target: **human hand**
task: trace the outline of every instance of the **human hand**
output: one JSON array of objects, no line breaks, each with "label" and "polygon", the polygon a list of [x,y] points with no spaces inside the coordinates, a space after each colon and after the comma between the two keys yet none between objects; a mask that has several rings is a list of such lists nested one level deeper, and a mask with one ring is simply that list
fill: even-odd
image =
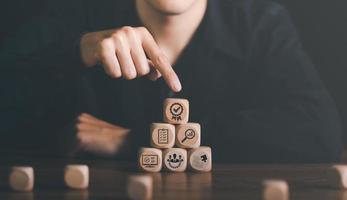
[{"label": "human hand", "polygon": [[125,137],[129,132],[130,130],[119,126],[108,123],[93,116],[85,113],[83,113],[78,117],[78,121],[76,125],[77,133],[77,137],[79,145],[80,150],[86,151],[94,154],[107,156],[114,155],[119,151],[119,149],[124,142]]},{"label": "human hand", "polygon": [[81,55],[84,64],[89,67],[94,66],[98,63],[101,63],[106,73],[112,77],[117,78],[123,77],[126,79],[130,80],[141,76],[148,75],[151,80],[156,80],[162,76],[170,88],[175,92],[179,92],[182,87],[178,77],[174,71],[168,59],[159,47],[149,31],[143,27],[132,27],[126,26],[118,29],[110,30],[88,33],[82,36],[80,43]]}]

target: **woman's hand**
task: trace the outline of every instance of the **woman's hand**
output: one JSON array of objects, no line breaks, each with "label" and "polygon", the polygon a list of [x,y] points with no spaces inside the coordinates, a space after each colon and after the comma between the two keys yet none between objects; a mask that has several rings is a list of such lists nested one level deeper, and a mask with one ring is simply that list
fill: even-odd
[{"label": "woman's hand", "polygon": [[80,150],[86,151],[94,154],[108,156],[116,154],[123,143],[126,135],[128,134],[130,130],[119,126],[108,123],[93,116],[85,113],[83,113],[78,117],[78,121],[76,125],[77,133],[77,137],[79,144]]},{"label": "woman's hand", "polygon": [[175,92],[179,92],[181,89],[181,84],[168,59],[159,47],[149,31],[143,27],[132,27],[126,26],[118,29],[88,33],[82,36],[80,43],[81,57],[85,65],[89,67],[94,66],[98,63],[102,64],[106,73],[112,77],[117,78],[123,77],[126,79],[130,80],[141,76],[148,75],[151,80],[156,80],[162,75],[169,87]]}]

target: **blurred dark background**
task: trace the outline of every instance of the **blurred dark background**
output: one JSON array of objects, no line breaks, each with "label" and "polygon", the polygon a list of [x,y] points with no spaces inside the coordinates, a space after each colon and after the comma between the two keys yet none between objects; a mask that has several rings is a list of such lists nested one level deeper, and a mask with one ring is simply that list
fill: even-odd
[{"label": "blurred dark background", "polygon": [[[289,10],[301,36],[305,48],[312,59],[328,89],[335,100],[339,109],[344,129],[344,142],[347,146],[347,76],[347,0],[277,0]],[[26,104],[26,98],[40,98],[40,96],[32,96],[30,88],[36,88],[36,90],[42,90],[42,95],[50,95],[45,93],[47,87],[52,87],[58,90],[58,93],[64,94],[66,88],[55,87],[60,82],[59,74],[54,74],[58,80],[50,79],[45,81],[43,77],[38,77],[39,83],[32,80],[35,76],[35,72],[31,72],[31,76],[22,76],[19,71],[0,71],[0,114],[7,117],[0,122],[7,125],[12,123],[11,127],[21,126],[21,124],[26,123],[26,119],[33,116],[29,113],[37,108]],[[3,0],[0,7],[0,45],[25,22],[40,14],[48,1],[40,0]],[[6,106],[8,101],[18,101],[19,105],[15,108],[10,108]],[[53,106],[54,108],[54,96],[51,96]],[[44,86],[39,82],[45,82]],[[35,115],[41,115],[38,111]],[[5,139],[1,136],[0,141]]]}]

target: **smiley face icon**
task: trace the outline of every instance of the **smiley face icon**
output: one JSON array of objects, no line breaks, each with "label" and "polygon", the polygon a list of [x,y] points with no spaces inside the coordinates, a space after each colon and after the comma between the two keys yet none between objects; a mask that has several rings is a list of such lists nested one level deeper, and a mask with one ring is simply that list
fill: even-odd
[{"label": "smiley face icon", "polygon": [[188,160],[187,159],[187,152],[185,149],[177,148],[171,148],[169,149],[165,149],[163,152],[163,163],[165,168],[170,171],[179,172],[185,171],[185,168],[186,170]]}]

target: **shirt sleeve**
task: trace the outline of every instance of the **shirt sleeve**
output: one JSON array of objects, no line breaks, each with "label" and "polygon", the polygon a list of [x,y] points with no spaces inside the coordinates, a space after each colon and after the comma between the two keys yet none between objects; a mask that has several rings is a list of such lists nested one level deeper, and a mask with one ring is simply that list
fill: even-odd
[{"label": "shirt sleeve", "polygon": [[227,131],[227,134],[220,134],[220,138],[212,138],[213,143],[219,140],[224,141],[224,145],[215,145],[215,155],[218,159],[228,161],[232,156],[236,161],[243,162],[330,162],[339,160],[342,147],[341,140],[341,131],[339,117],[334,103],[321,81],[310,60],[306,55],[287,11],[282,7],[276,4],[271,4],[264,11],[253,28],[251,36],[252,46],[249,61],[248,85],[247,92],[251,100],[244,110],[234,113],[217,113],[213,127],[217,127],[216,131],[221,130]]},{"label": "shirt sleeve", "polygon": [[82,64],[79,53],[79,42],[82,35],[86,30],[87,24],[86,5],[87,1],[50,1],[46,4],[45,9],[40,16],[31,18],[19,28],[18,31],[10,35],[10,37],[6,38],[4,43],[0,48],[0,68],[7,68],[26,69],[42,67],[45,68],[51,67],[64,68],[71,68],[71,66],[80,66]]}]

